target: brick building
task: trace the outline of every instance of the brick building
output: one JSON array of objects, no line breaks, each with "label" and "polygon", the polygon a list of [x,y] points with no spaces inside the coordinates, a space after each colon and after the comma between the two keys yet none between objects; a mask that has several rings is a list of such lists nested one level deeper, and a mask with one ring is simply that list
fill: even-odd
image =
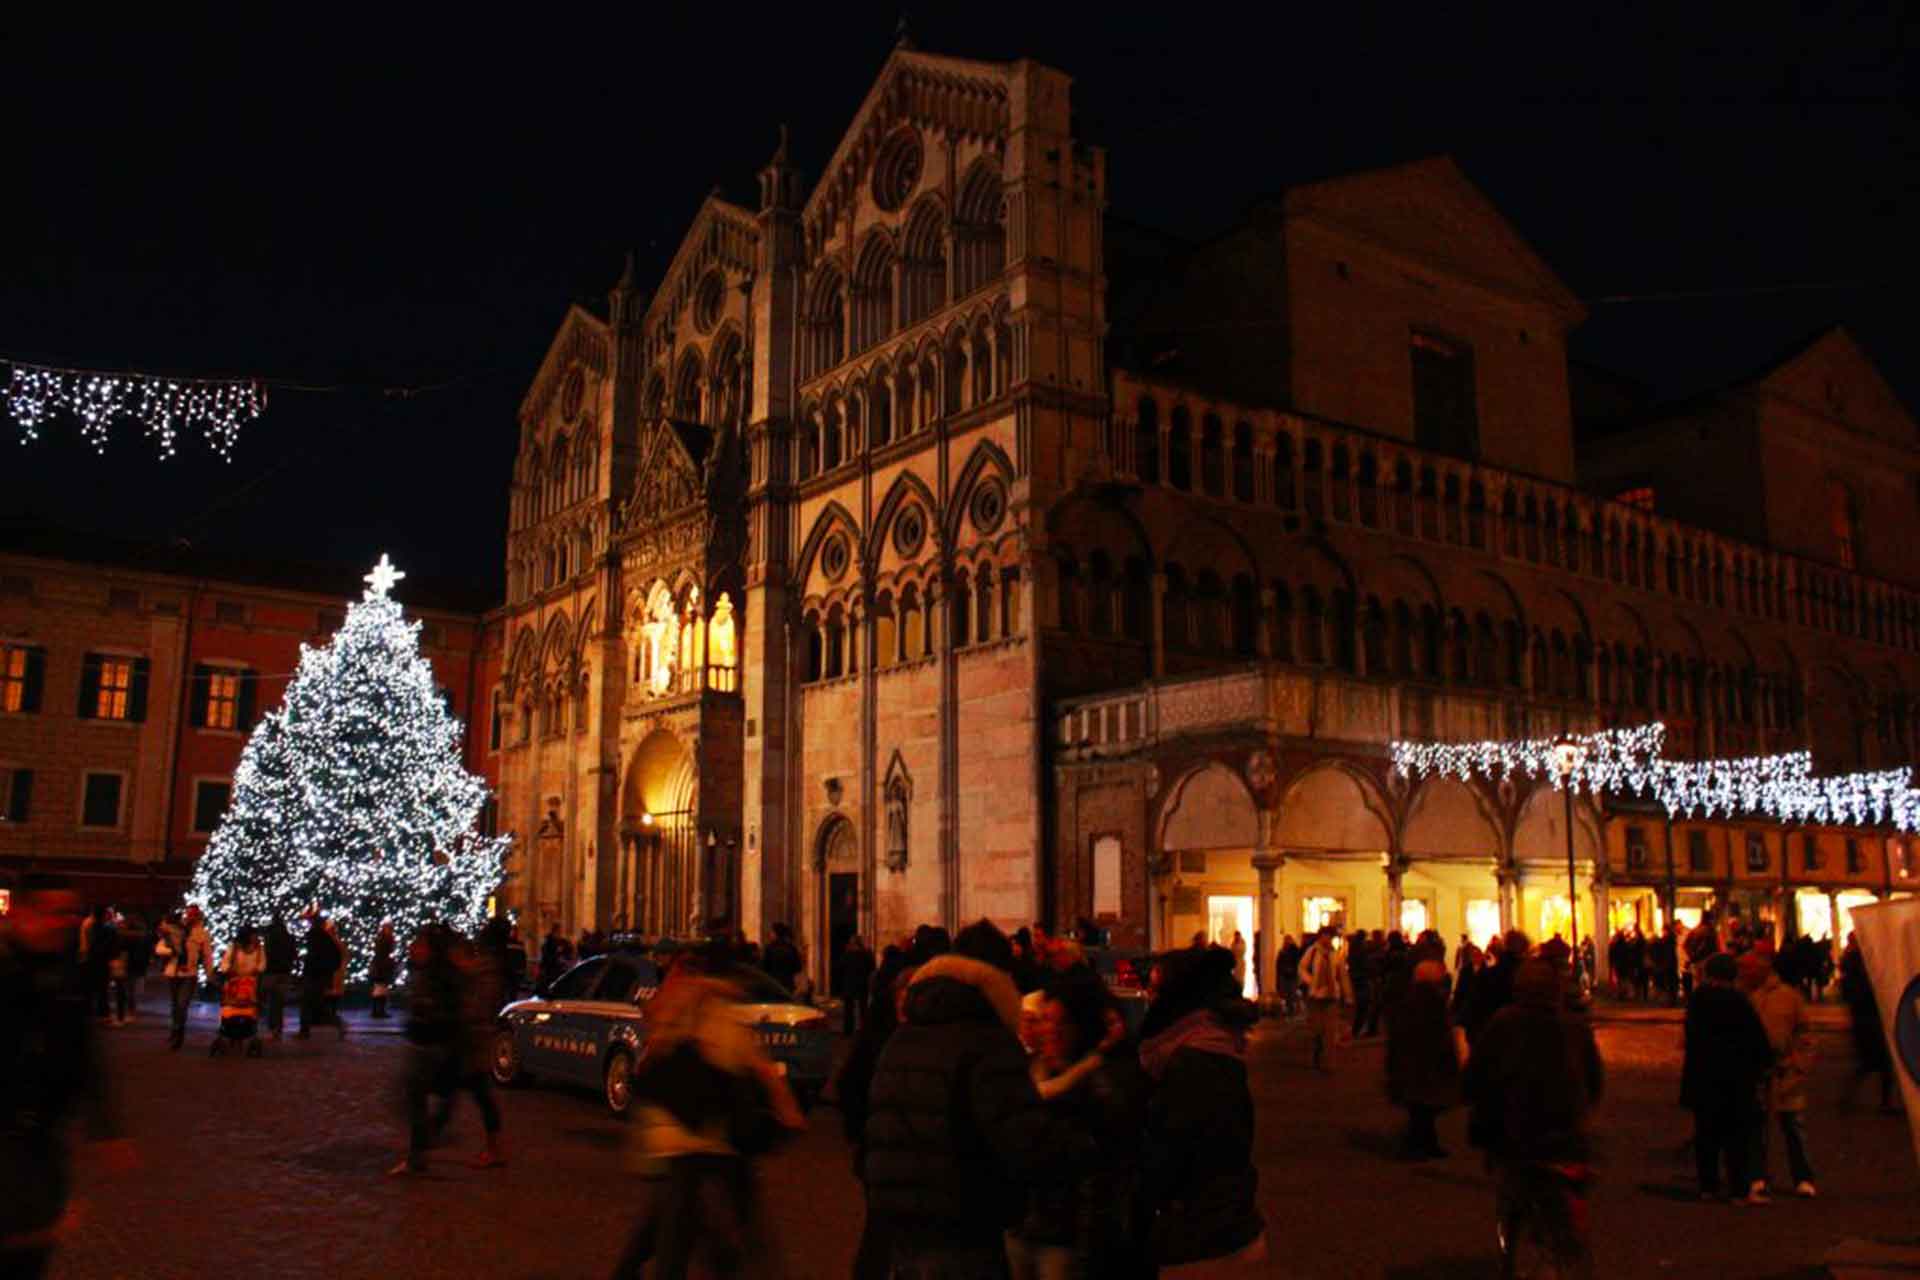
[{"label": "brick building", "polygon": [[[1384,745],[1393,737],[1502,738],[1664,717],[1676,754],[1745,754],[1813,745],[1823,772],[1909,759],[1920,679],[1920,575],[1910,536],[1920,467],[1914,423],[1843,333],[1825,336],[1741,388],[1629,417],[1607,436],[1577,438],[1565,345],[1583,307],[1456,166],[1443,158],[1308,185],[1261,202],[1226,235],[1195,245],[1129,227],[1106,210],[1106,155],[1071,135],[1068,77],[1038,64],[969,62],[902,49],[892,54],[818,180],[805,185],[781,145],[762,172],[754,208],[709,196],[650,295],[627,270],[602,313],[570,310],[523,404],[510,516],[499,761],[503,823],[523,833],[508,894],[539,917],[679,932],[718,915],[758,933],[775,920],[798,921],[817,961],[850,932],[892,934],[921,921],[1099,919],[1130,943],[1181,941],[1194,931],[1296,933],[1322,919],[1483,934],[1508,922],[1550,934],[1567,915],[1564,813],[1550,793],[1390,778]],[[1683,917],[1717,903],[1825,933],[1861,895],[1900,891],[1907,849],[1881,832],[1665,822],[1583,803],[1576,815],[1582,921]]]},{"label": "brick building", "polygon": [[[325,643],[359,593],[353,572],[217,561],[211,557],[65,536],[10,537],[0,549],[0,837],[0,872],[55,868],[77,876],[91,898],[154,910],[175,904],[227,803],[233,774],[252,722],[276,704],[297,666],[300,645]],[[422,645],[455,715],[468,721],[467,767],[488,775],[487,724],[468,715],[480,689],[491,687],[499,663],[474,603],[409,581],[399,594],[423,625]]]}]

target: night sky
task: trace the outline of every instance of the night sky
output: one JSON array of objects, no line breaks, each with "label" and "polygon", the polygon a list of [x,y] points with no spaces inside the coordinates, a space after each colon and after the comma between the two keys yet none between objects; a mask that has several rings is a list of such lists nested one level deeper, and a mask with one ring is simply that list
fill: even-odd
[{"label": "night sky", "polygon": [[[8,31],[0,87],[9,127],[0,262],[0,355],[67,365],[269,377],[338,391],[280,391],[225,465],[195,441],[168,463],[128,424],[99,459],[63,423],[30,448],[0,441],[0,517],[308,562],[370,563],[382,549],[411,571],[499,592],[516,407],[569,301],[602,299],[629,247],[654,282],[703,196],[717,185],[746,204],[783,119],[801,167],[816,176],[894,43],[897,8],[791,5],[757,17],[744,6],[704,5],[675,20],[646,5],[615,22],[572,6],[466,11],[435,25],[385,9],[303,8],[307,24],[125,27],[104,7],[82,27]],[[1250,22],[1248,6],[1059,7],[912,5],[910,36],[922,50],[993,59],[1036,57],[1072,74],[1079,136],[1108,148],[1112,210],[1136,221],[1197,237],[1223,229],[1254,195],[1317,178],[1449,151],[1593,310],[1573,353],[1675,396],[1735,379],[1823,325],[1846,322],[1911,407],[1920,407],[1913,301],[1920,290],[1920,128],[1914,20],[1836,8],[1783,25],[1723,25],[1712,12],[1631,19],[1537,5],[1496,20],[1461,6],[1398,6],[1363,17]],[[439,387],[404,399],[388,387]]]}]

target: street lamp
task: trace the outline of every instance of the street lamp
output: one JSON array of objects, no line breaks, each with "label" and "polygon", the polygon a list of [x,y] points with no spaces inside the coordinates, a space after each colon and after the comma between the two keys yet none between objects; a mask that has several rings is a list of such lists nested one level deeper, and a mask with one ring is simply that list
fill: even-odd
[{"label": "street lamp", "polygon": [[1569,889],[1569,930],[1571,946],[1570,961],[1574,995],[1577,1000],[1580,992],[1581,962],[1580,938],[1578,928],[1578,895],[1574,837],[1574,779],[1584,764],[1587,754],[1586,745],[1572,738],[1563,738],[1552,747],[1552,766],[1564,794],[1566,834],[1567,866]]}]

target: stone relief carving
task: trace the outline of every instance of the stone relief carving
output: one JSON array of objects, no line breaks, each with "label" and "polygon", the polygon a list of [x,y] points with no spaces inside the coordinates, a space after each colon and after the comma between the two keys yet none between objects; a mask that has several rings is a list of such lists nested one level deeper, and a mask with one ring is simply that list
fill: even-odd
[{"label": "stone relief carving", "polygon": [[883,804],[885,816],[885,841],[883,859],[886,869],[892,872],[904,872],[909,864],[909,820],[912,790],[912,783],[900,754],[896,751],[888,769],[883,789]]}]

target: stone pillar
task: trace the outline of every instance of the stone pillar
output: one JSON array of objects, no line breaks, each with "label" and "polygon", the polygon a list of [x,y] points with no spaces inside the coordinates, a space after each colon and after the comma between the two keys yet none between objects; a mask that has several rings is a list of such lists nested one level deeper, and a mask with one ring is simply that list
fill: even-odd
[{"label": "stone pillar", "polygon": [[1265,586],[1258,589],[1258,601],[1259,617],[1256,629],[1256,652],[1261,659],[1271,659],[1275,651],[1273,629],[1277,612],[1277,594],[1271,586]]},{"label": "stone pillar", "polygon": [[1592,894],[1594,917],[1590,935],[1594,940],[1595,960],[1593,979],[1596,989],[1610,978],[1608,947],[1612,934],[1610,923],[1610,887],[1605,879],[1597,877],[1592,881]]},{"label": "stone pillar", "polygon": [[1389,932],[1399,930],[1402,913],[1405,860],[1394,858],[1389,860],[1385,868],[1388,891],[1387,928]]},{"label": "stone pillar", "polygon": [[1277,874],[1284,864],[1284,857],[1269,847],[1273,816],[1268,810],[1259,814],[1259,846],[1254,850],[1252,862],[1257,875],[1256,922],[1260,945],[1258,981],[1263,1009],[1274,1009],[1278,1004],[1277,955],[1281,941],[1276,897]]},{"label": "stone pillar", "polygon": [[1829,943],[1834,947],[1837,960],[1839,950],[1844,944],[1845,940],[1841,933],[1841,919],[1837,892],[1829,890],[1827,896],[1829,900],[1830,916]]},{"label": "stone pillar", "polygon": [[1495,875],[1498,887],[1501,927],[1503,932],[1514,930],[1518,904],[1518,875],[1513,869],[1503,867],[1496,870]]},{"label": "stone pillar", "polygon": [[1150,644],[1152,659],[1152,676],[1157,679],[1166,675],[1165,616],[1166,577],[1163,571],[1157,569],[1151,574],[1149,610]]}]

